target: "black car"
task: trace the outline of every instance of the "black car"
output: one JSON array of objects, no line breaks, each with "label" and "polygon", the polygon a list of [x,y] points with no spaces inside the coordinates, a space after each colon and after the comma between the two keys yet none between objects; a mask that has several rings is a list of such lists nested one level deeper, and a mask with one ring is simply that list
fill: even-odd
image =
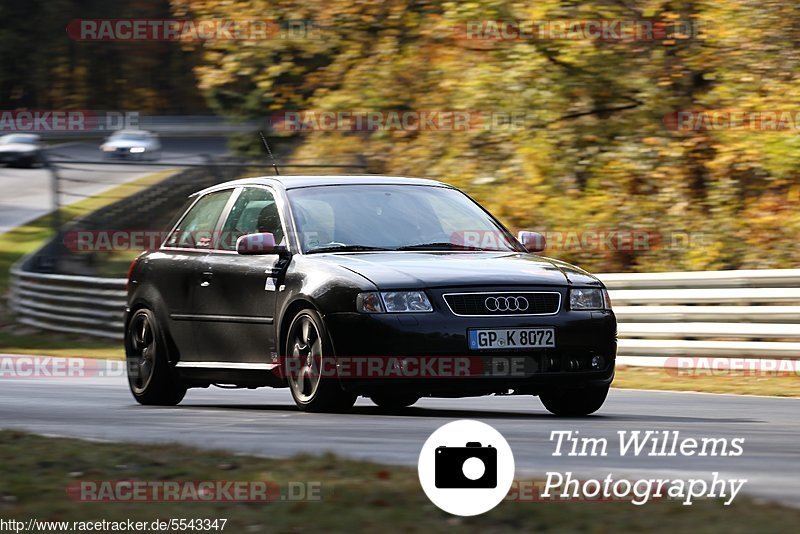
[{"label": "black car", "polygon": [[613,378],[616,350],[616,322],[605,287],[597,278],[572,265],[534,254],[545,247],[541,234],[521,232],[519,241],[483,208],[453,186],[430,180],[378,176],[284,176],[240,180],[221,184],[194,194],[160,249],[144,253],[131,265],[125,339],[130,388],[141,404],[170,405],[180,403],[188,388],[215,385],[231,387],[289,387],[299,409],[307,411],[340,411],[350,409],[358,396],[369,396],[378,406],[392,410],[410,406],[422,396],[462,397],[495,394],[539,395],[547,409],[558,415],[586,415],[601,408]]}]

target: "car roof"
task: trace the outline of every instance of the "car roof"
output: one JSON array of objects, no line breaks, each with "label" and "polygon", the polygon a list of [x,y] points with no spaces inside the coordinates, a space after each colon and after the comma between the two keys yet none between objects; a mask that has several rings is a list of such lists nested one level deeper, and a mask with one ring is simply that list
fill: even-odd
[{"label": "car roof", "polygon": [[3,135],[0,138],[19,137],[27,138],[32,139],[40,139],[40,136],[36,134],[24,133],[11,133]]},{"label": "car roof", "polygon": [[111,133],[112,136],[118,135],[122,135],[141,134],[152,135],[152,132],[145,130],[122,129],[124,130],[116,130]]},{"label": "car roof", "polygon": [[213,191],[237,186],[260,185],[272,186],[287,190],[302,188],[324,186],[369,185],[409,185],[442,187],[453,188],[448,184],[435,180],[394,176],[376,175],[282,175],[280,176],[265,176],[241,179],[218,184],[197,192],[193,196]]}]

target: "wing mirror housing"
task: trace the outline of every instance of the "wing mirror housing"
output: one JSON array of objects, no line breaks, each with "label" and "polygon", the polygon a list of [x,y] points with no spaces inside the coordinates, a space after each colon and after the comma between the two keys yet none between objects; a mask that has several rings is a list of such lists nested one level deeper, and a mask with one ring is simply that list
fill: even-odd
[{"label": "wing mirror housing", "polygon": [[241,255],[265,255],[277,253],[275,239],[273,233],[255,233],[241,236],[237,239],[236,246],[237,253]]},{"label": "wing mirror housing", "polygon": [[237,239],[236,246],[237,253],[241,255],[264,255],[277,254],[282,257],[291,257],[288,247],[276,245],[274,234],[265,232],[263,233],[254,233],[241,236]]},{"label": "wing mirror housing", "polygon": [[518,235],[518,240],[525,248],[529,252],[541,252],[545,250],[546,246],[546,240],[544,235],[538,232],[526,231],[520,231]]}]

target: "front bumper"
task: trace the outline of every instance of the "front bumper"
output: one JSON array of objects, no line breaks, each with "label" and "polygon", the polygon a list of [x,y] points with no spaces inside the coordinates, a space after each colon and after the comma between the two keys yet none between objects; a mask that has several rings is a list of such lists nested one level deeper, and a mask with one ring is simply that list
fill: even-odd
[{"label": "front bumper", "polygon": [[102,150],[103,155],[109,158],[132,159],[140,159],[151,156],[154,151],[150,149],[146,149],[142,152],[131,152],[129,147],[118,147],[113,150]]},{"label": "front bumper", "polygon": [[26,153],[18,152],[0,152],[0,164],[5,163],[15,163],[31,159],[35,156],[31,153],[25,152]]},{"label": "front bumper", "polygon": [[[339,363],[339,379],[344,388],[362,394],[392,391],[412,391],[422,396],[465,396],[495,393],[538,394],[543,391],[570,388],[598,387],[610,384],[613,379],[616,353],[616,319],[612,311],[581,311],[561,310],[556,315],[517,317],[471,317],[455,316],[448,310],[437,306],[435,312],[415,314],[384,314],[334,313],[324,316]],[[473,328],[522,328],[526,327],[552,327],[555,331],[556,348],[501,350],[469,350],[466,331]],[[380,358],[385,364],[381,370],[400,365],[396,373],[354,373],[354,360]],[[434,372],[421,377],[418,371],[432,360],[448,360],[447,364],[433,367]],[[467,373],[447,372],[460,366],[470,368]],[[601,366],[592,366],[593,357],[596,363],[602,359]]]}]

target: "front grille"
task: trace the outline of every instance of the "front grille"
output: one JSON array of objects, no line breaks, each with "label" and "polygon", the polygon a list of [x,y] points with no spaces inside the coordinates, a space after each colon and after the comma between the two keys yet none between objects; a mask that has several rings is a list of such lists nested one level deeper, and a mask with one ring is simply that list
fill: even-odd
[{"label": "front grille", "polygon": [[444,299],[454,314],[462,316],[498,316],[521,315],[549,315],[558,313],[560,305],[561,295],[556,292],[498,292],[496,293],[461,293],[445,294]]}]

